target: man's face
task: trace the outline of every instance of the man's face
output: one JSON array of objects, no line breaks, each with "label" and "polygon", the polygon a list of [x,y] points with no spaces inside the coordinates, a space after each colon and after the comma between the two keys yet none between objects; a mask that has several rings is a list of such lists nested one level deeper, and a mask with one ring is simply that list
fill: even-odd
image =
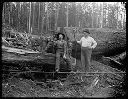
[{"label": "man's face", "polygon": [[55,42],[57,39],[58,38],[54,38]]},{"label": "man's face", "polygon": [[46,38],[49,40],[47,41],[50,41],[50,37]]},{"label": "man's face", "polygon": [[63,39],[63,34],[62,36],[60,33],[59,38]]},{"label": "man's face", "polygon": [[88,35],[88,33],[84,32],[84,36],[87,37]]}]

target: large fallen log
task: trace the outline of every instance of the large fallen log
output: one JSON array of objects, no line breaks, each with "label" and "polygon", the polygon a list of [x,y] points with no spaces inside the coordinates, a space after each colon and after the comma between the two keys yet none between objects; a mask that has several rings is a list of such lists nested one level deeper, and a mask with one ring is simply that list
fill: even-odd
[{"label": "large fallen log", "polygon": [[[56,63],[55,58],[56,60],[55,54],[49,53],[43,52],[45,53],[37,52],[39,51],[26,50],[15,48],[8,47],[2,46],[2,61],[3,65],[7,66],[11,66],[15,67],[15,66],[20,68],[21,67],[36,67],[38,70],[38,67],[42,69],[40,70],[49,71],[47,72],[51,71],[54,71],[55,69],[55,61]],[[64,60],[63,58],[61,58],[60,65],[60,71],[70,71],[70,64],[66,61],[68,60]]]},{"label": "large fallen log", "polygon": [[110,57],[113,58],[118,61],[121,61],[125,59],[126,57],[126,51],[118,55]]},{"label": "large fallen log", "polygon": [[111,61],[121,66],[123,64],[121,63],[115,59],[110,57],[103,57],[103,61],[106,61],[107,65],[111,65],[109,64]]},{"label": "large fallen log", "polygon": [[104,57],[103,55],[102,59],[102,63],[106,64],[107,65],[111,65],[109,66],[115,67],[116,65],[116,68],[123,70],[127,69],[126,68],[126,52],[124,52],[118,55],[109,57]]},{"label": "large fallen log", "polygon": [[34,64],[34,62],[38,63],[42,63],[42,64],[46,62],[47,63],[51,64],[55,64],[55,63],[54,59],[55,61],[55,55],[51,54],[42,54],[38,52],[25,50],[21,49],[14,48],[4,47],[3,45],[2,49],[3,47],[2,52],[2,61],[7,61],[11,63],[12,62],[18,63],[21,62],[33,62]]},{"label": "large fallen log", "polygon": [[[95,55],[99,55],[110,56],[118,54],[125,51],[126,49],[126,31],[115,30],[105,29],[89,29],[90,33],[91,33],[90,36],[94,38],[97,42],[98,44],[96,48],[94,49],[92,54]],[[76,40],[80,40],[81,36],[82,38],[82,33],[78,31],[73,31],[74,28],[65,28],[65,31],[67,36],[73,43],[73,51],[72,56],[74,57],[81,58],[76,56],[80,56],[81,47],[80,46],[77,42],[76,44],[75,38]]]},{"label": "large fallen log", "polygon": [[41,52],[30,50],[26,50],[14,48],[3,46],[2,45],[2,49],[7,51],[8,52],[12,52],[20,54],[27,54],[25,53],[30,54],[34,54],[38,53],[39,54]]},{"label": "large fallen log", "polygon": [[7,41],[3,36],[2,39],[2,44],[5,45],[11,45],[11,43]]}]

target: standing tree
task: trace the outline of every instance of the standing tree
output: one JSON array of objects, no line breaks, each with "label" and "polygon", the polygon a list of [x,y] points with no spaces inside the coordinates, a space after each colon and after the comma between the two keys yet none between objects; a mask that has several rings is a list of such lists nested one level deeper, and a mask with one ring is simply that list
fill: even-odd
[{"label": "standing tree", "polygon": [[29,6],[29,33],[31,33],[31,12],[32,8],[31,10],[32,5],[30,1]]},{"label": "standing tree", "polygon": [[62,2],[60,6],[59,14],[58,15],[58,21],[59,19],[58,23],[57,21],[58,27],[65,27],[66,25],[66,9],[67,11],[66,7],[66,3],[64,2]]}]

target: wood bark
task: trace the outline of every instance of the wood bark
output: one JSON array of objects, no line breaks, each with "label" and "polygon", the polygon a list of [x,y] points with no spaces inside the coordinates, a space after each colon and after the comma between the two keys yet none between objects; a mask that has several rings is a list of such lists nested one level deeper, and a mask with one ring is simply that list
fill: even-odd
[{"label": "wood bark", "polygon": [[31,51],[20,49],[14,48],[4,47],[3,45],[2,50],[3,50],[2,53],[2,61],[5,62],[11,63],[26,62],[33,62],[39,64],[46,64],[44,63],[51,64],[55,64],[55,55],[53,54],[47,54],[43,55],[45,54],[40,54],[40,52]]},{"label": "wood bark", "polygon": [[[50,71],[51,70],[53,71],[55,68],[55,54],[47,53],[40,53],[33,51],[24,50],[12,48],[8,49],[10,48],[4,48],[3,46],[2,55],[2,63],[7,66],[20,66],[24,67],[24,68],[30,65],[33,66],[33,65],[36,66],[37,69],[39,65],[40,67],[41,65],[41,70],[47,71],[46,70]],[[68,65],[66,61],[61,58],[60,71],[61,71],[65,72],[70,70],[70,66]],[[21,67],[17,67],[19,68]]]}]

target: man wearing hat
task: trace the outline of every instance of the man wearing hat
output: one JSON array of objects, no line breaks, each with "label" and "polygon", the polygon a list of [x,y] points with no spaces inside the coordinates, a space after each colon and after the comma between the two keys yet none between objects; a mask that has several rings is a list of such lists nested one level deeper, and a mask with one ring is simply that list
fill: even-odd
[{"label": "man wearing hat", "polygon": [[57,35],[58,40],[55,42],[56,48],[57,46],[56,53],[56,65],[55,69],[56,67],[56,72],[59,72],[60,70],[60,57],[66,58],[66,48],[67,44],[65,40],[64,41],[65,35],[64,34],[59,32]]},{"label": "man wearing hat", "polygon": [[79,43],[81,46],[81,60],[82,68],[83,72],[87,72],[89,68],[90,64],[91,56],[92,52],[92,48],[93,49],[97,46],[97,42],[90,36],[89,35],[90,33],[88,29],[84,30],[83,29],[84,36],[80,39],[81,40],[76,42]]}]

